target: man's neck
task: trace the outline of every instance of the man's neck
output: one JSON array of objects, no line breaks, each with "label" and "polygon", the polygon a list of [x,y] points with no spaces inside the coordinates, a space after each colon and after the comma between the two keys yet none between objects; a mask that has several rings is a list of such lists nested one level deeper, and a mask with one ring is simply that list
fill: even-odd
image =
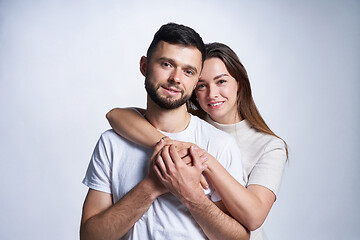
[{"label": "man's neck", "polygon": [[187,112],[185,104],[177,109],[173,109],[169,110],[161,108],[150,99],[148,99],[147,103],[146,116],[147,120],[156,128],[162,131],[171,133],[180,132],[186,129],[190,121],[191,117],[189,113]]}]

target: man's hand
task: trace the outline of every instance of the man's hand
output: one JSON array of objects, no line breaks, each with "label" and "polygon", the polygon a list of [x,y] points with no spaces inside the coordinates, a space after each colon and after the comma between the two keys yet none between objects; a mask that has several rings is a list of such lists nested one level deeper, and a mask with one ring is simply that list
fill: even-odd
[{"label": "man's hand", "polygon": [[[180,157],[176,148],[174,144],[169,146],[164,146],[162,150],[158,153],[156,158],[154,160],[154,169],[158,177],[165,187],[172,193],[181,201],[196,201],[200,196],[205,195],[200,184],[200,181],[204,167],[202,163],[205,157],[201,158],[198,154],[202,151],[198,148],[193,146],[190,147],[190,153],[193,158],[192,164],[187,165]],[[202,155],[206,156],[205,154]]]},{"label": "man's hand", "polygon": [[153,167],[155,159],[159,157],[158,156],[161,152],[165,144],[163,139],[161,139],[156,145],[154,149],[153,153],[150,159],[150,163],[148,175],[146,178],[149,182],[151,182],[153,186],[156,190],[158,196],[159,196],[167,192],[168,192],[168,190],[159,179]]},{"label": "man's hand", "polygon": [[[190,151],[190,147],[193,145],[198,153],[197,156],[202,160],[202,164],[206,169],[206,163],[208,155],[206,151],[202,149],[199,148],[196,144],[189,142],[176,141],[169,138],[170,137],[166,137],[160,140],[164,142],[164,146],[168,146],[173,145],[175,146],[179,156],[183,160],[185,164],[192,166],[193,166],[193,160],[194,156],[191,156]],[[202,175],[200,181],[201,185],[204,189],[208,189],[209,186],[204,176]]]}]

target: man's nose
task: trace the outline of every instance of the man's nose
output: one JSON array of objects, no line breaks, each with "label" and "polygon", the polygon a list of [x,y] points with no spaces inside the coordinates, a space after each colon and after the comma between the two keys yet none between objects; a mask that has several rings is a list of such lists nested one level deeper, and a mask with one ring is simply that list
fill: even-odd
[{"label": "man's nose", "polygon": [[182,79],[182,70],[180,69],[175,68],[172,73],[170,77],[170,80],[176,83],[180,83]]}]

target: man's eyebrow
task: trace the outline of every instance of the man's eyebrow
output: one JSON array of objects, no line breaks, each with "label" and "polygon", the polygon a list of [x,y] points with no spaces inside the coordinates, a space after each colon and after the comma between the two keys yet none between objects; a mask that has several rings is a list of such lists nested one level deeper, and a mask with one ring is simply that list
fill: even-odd
[{"label": "man's eyebrow", "polygon": [[166,61],[172,63],[170,64],[174,64],[175,61],[173,59],[164,57],[160,57],[159,59],[158,57],[158,61]]}]

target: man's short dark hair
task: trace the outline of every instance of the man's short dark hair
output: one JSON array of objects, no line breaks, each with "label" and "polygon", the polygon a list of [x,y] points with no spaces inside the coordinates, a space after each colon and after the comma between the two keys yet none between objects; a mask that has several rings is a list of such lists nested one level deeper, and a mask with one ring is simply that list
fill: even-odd
[{"label": "man's short dark hair", "polygon": [[152,54],[160,41],[164,41],[171,44],[179,44],[185,46],[192,46],[197,48],[201,52],[202,56],[202,64],[205,60],[205,46],[201,37],[196,31],[189,27],[180,24],[172,23],[161,25],[160,29],[156,32],[147,52],[147,58],[150,59]]}]

